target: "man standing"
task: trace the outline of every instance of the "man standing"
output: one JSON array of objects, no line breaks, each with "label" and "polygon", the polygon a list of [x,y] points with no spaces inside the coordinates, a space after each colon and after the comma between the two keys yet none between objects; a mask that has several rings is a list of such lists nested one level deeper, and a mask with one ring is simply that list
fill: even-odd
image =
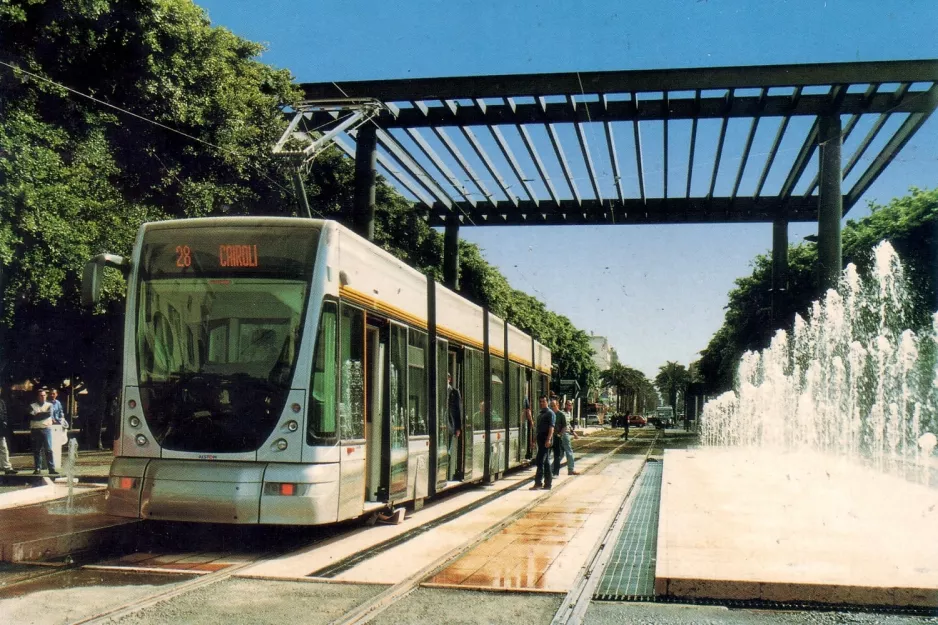
[{"label": "man standing", "polygon": [[68,423],[65,417],[64,409],[58,398],[58,393],[57,389],[51,389],[49,392],[49,402],[52,406],[51,413],[52,420],[55,425],[59,425],[67,430],[68,426]]},{"label": "man standing", "polygon": [[572,450],[571,431],[574,438],[578,438],[575,432],[569,424],[569,420],[566,413],[560,410],[558,400],[554,399],[551,403],[551,408],[554,412],[556,421],[554,447],[553,452],[553,477],[559,476],[560,465],[562,456],[566,456],[567,461],[568,475],[577,475],[574,469],[574,459]]},{"label": "man standing", "polygon": [[1,396],[0,399],[0,467],[6,475],[13,475],[17,473],[13,468],[10,460],[10,456],[6,438],[12,429],[9,423],[7,405]]},{"label": "man standing", "polygon": [[458,460],[458,442],[461,434],[462,422],[462,418],[461,397],[459,391],[452,385],[452,375],[447,372],[447,393],[449,437],[448,451],[449,455],[448,480],[452,480],[457,473],[459,465]]},{"label": "man standing", "polygon": [[535,462],[536,467],[535,483],[530,490],[535,490],[543,488],[547,490],[551,490],[553,474],[551,470],[549,453],[554,437],[555,415],[548,407],[547,397],[542,395],[539,399],[540,410],[537,422],[537,444],[538,450]]},{"label": "man standing", "polygon": [[52,404],[46,400],[46,390],[39,390],[37,394],[37,401],[30,406],[30,429],[34,460],[34,476],[39,474],[46,464],[50,475],[58,475],[54,463],[52,452],[52,431],[53,425],[52,414]]}]

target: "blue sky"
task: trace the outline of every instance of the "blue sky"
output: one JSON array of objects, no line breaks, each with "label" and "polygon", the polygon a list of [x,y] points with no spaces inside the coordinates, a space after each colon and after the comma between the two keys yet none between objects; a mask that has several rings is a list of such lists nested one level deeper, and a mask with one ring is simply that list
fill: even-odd
[{"label": "blue sky", "polygon": [[[289,70],[301,82],[446,76],[938,58],[938,3],[933,0],[814,0],[761,2],[737,0],[654,0],[642,2],[586,2],[428,1],[395,2],[198,0],[214,23],[269,47],[261,60]],[[771,224],[578,227],[463,228],[460,236],[481,246],[487,259],[501,270],[513,286],[538,297],[582,329],[607,336],[624,362],[651,375],[668,359],[690,364],[722,323],[727,296],[735,278],[749,274],[751,260],[771,247]],[[883,203],[912,186],[934,187],[938,182],[938,115],[930,119],[849,215],[865,216],[867,199]],[[817,231],[814,224],[791,224],[791,243]],[[674,188],[683,188],[684,167],[668,176]],[[724,154],[727,163],[739,163],[739,149]]]}]

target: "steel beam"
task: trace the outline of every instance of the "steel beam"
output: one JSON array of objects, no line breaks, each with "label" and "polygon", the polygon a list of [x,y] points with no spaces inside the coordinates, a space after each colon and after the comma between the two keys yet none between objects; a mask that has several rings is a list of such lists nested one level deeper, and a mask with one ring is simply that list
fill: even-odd
[{"label": "steel beam", "polygon": [[[518,205],[519,201],[518,197],[510,191],[508,186],[504,181],[495,165],[473,132],[468,128],[462,127],[461,131],[477,155],[510,202],[516,206]],[[488,198],[492,201],[492,198]]]},{"label": "steel beam", "polygon": [[[536,206],[529,201],[522,201],[517,208],[500,206],[480,205],[478,209],[480,216],[477,225],[531,225],[585,225],[695,223],[772,223],[778,216],[781,199],[776,197],[738,197],[734,200],[725,197],[699,198],[647,198],[643,201],[634,197],[624,201],[583,199],[581,204],[571,199],[554,202],[542,201]],[[817,221],[818,206],[815,198],[792,197],[785,205],[788,220],[794,222]],[[430,212],[429,225],[437,227],[445,225],[449,209],[437,204]],[[609,211],[610,206],[614,215],[614,221]],[[471,224],[462,223],[463,228]]]},{"label": "steel beam", "polygon": [[795,186],[806,168],[818,144],[817,138],[818,134],[818,120],[814,121],[804,141],[780,190],[779,194],[782,198],[786,198],[790,196],[794,190]]},{"label": "steel beam", "polygon": [[512,171],[523,187],[530,200],[537,204],[539,200],[534,190],[531,186],[514,154],[500,129],[495,126],[489,129],[495,140],[502,154],[508,163]]},{"label": "steel beam", "polygon": [[[692,120],[691,137],[688,159],[688,169],[687,180],[686,197],[691,198],[691,191],[693,167],[697,133],[697,124],[698,120],[695,116]],[[698,89],[695,95],[695,101],[699,104],[701,93]]]},{"label": "steel beam", "polygon": [[[636,159],[636,166],[637,170],[640,194],[640,199],[644,202],[646,198],[645,192],[641,137],[639,124],[637,118],[633,120],[633,134]],[[633,92],[631,95],[636,112],[639,109],[637,93]]]},{"label": "steel beam", "polygon": [[886,83],[938,81],[938,60],[868,62],[720,67],[656,70],[585,72],[409,79],[311,83],[301,85],[307,99],[369,97],[392,101],[463,99],[529,96],[542,96],[577,93],[611,93],[707,90],[762,87],[774,87],[868,83]]},{"label": "steel beam", "polygon": [[517,129],[545,185],[552,201],[557,202],[559,198],[545,166],[538,153],[528,130],[523,126],[518,125]]},{"label": "steel beam", "polygon": [[818,203],[818,274],[820,295],[823,296],[828,290],[837,286],[842,268],[841,220],[843,213],[843,198],[841,190],[841,120],[839,114],[831,114],[820,118],[818,139],[820,146],[820,185]]},{"label": "steel beam", "polygon": [[[796,105],[792,107],[790,97],[782,95],[767,96],[764,100],[759,96],[743,96],[734,98],[732,105],[727,108],[723,98],[715,97],[689,98],[672,98],[667,102],[661,98],[643,99],[641,108],[637,111],[629,101],[613,101],[604,106],[599,102],[578,103],[576,110],[563,103],[525,104],[488,104],[484,107],[458,107],[454,113],[446,107],[417,107],[401,109],[396,116],[385,115],[380,121],[383,128],[407,128],[449,126],[482,126],[548,123],[572,123],[630,121],[656,121],[666,119],[699,119],[750,118],[757,115],[768,116],[804,116],[813,117],[830,112],[830,95],[811,94],[801,97]],[[876,93],[871,99],[862,94],[846,94],[838,107],[843,114],[882,113],[888,112],[901,113],[921,112],[921,104],[911,97],[895,104],[893,93]],[[332,118],[319,111],[310,121],[315,125],[329,122]]]},{"label": "steel beam", "polygon": [[354,222],[357,233],[369,241],[373,241],[376,198],[376,183],[377,127],[370,123],[361,127],[357,134],[355,157],[355,173],[353,203],[355,214]]},{"label": "steel beam", "polygon": [[460,223],[457,215],[451,214],[446,216],[444,236],[443,284],[454,291],[459,291],[459,259],[458,255],[459,229]]},{"label": "steel beam", "polygon": [[549,138],[560,163],[567,183],[571,191],[573,197],[577,204],[583,203],[576,185],[575,181],[564,152],[562,146],[559,136],[552,124],[548,124],[547,127]]},{"label": "steel beam", "polygon": [[605,123],[604,126],[609,154],[618,201],[622,201],[624,197],[622,180],[615,143],[613,131],[610,123]]}]

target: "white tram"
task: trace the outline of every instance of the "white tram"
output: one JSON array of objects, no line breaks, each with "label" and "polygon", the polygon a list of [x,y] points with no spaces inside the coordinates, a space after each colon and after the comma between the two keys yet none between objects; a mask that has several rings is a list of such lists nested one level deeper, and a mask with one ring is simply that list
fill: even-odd
[{"label": "white tram", "polygon": [[[523,332],[438,284],[334,221],[284,218],[209,218],[149,223],[140,228],[131,260],[104,254],[87,264],[83,294],[87,303],[96,300],[103,265],[121,266],[128,272],[121,419],[108,488],[108,513],[147,519],[247,524],[326,524],[357,517],[373,509],[421,500],[465,481],[492,480],[524,461],[529,434],[522,406],[548,390],[551,352]],[[462,394],[463,434],[451,448],[447,412],[447,371]]]}]

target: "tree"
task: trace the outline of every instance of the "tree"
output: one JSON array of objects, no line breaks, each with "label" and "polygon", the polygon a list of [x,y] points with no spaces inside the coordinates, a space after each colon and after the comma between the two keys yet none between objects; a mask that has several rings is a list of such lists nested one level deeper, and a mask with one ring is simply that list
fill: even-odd
[{"label": "tree", "polygon": [[673,361],[669,361],[659,368],[659,372],[655,379],[655,384],[658,390],[677,414],[677,402],[678,396],[682,396],[687,387],[690,382],[690,376],[686,368],[682,365]]},{"label": "tree", "polygon": [[[617,412],[621,414],[625,412],[633,413],[639,410],[639,405],[644,409],[649,391],[653,392],[650,382],[643,373],[633,368],[615,362],[610,368],[600,373],[601,383],[608,388],[615,388],[617,395]],[[622,410],[624,404],[627,410]]]}]

